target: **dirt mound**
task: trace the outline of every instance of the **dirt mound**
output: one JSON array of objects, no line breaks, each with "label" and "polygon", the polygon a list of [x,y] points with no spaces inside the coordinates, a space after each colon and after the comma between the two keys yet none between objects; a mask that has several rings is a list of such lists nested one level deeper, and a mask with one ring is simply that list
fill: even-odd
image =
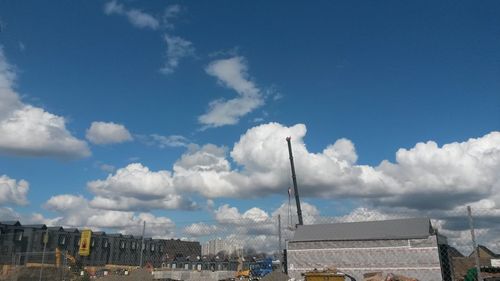
[{"label": "dirt mound", "polygon": [[[9,280],[26,281],[39,280],[40,276],[40,268],[30,268],[25,267],[21,268],[17,268],[14,272],[12,272]],[[46,281],[61,280],[68,276],[69,276],[69,272],[63,270],[58,268],[44,268],[41,280]]]}]

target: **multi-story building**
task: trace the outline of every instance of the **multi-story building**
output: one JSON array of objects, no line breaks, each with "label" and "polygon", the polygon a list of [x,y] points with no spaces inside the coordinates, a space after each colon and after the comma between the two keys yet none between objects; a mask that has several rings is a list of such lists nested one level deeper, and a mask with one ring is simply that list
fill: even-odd
[{"label": "multi-story building", "polygon": [[8,221],[0,223],[0,264],[9,264],[13,263],[16,255],[15,253],[26,252],[27,246],[27,240],[24,234],[24,229],[18,221]]},{"label": "multi-story building", "polygon": [[241,252],[243,248],[242,244],[237,241],[233,240],[228,240],[220,238],[210,240],[204,243],[202,247],[202,255],[217,255],[223,253],[226,255],[236,255]]},{"label": "multi-story building", "polygon": [[[100,266],[106,265],[137,266],[141,263],[141,250],[142,252],[142,265],[149,264],[157,268],[163,263],[178,257],[201,257],[201,246],[199,242],[185,241],[170,239],[160,239],[144,238],[130,235],[116,234],[107,234],[103,232],[92,232],[90,247],[90,255],[86,257],[79,257],[80,232],[77,228],[48,227],[44,225],[22,225],[17,221],[9,221],[0,223],[0,264],[24,264],[28,262],[40,262],[41,255],[38,254],[45,250],[46,253],[53,253],[57,251],[75,258],[85,265]],[[45,262],[50,263],[55,262],[55,254],[45,257]],[[47,235],[47,239],[43,239]]]}]

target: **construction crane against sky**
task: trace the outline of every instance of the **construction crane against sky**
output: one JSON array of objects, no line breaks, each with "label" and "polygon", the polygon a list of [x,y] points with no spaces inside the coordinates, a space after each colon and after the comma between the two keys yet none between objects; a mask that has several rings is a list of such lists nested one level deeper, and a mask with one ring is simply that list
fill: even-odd
[{"label": "construction crane against sky", "polygon": [[288,148],[290,161],[292,177],[294,189],[294,194],[296,203],[298,219],[298,225],[303,225],[303,221],[301,208],[299,196],[297,183],[293,158],[293,156],[291,144],[291,137],[287,137],[286,140],[288,144]]}]

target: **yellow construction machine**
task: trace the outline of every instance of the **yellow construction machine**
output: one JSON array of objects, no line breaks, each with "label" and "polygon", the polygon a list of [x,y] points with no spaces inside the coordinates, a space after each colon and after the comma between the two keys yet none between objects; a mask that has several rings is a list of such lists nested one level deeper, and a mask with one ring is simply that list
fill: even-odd
[{"label": "yellow construction machine", "polygon": [[244,261],[243,257],[239,256],[238,261],[238,263],[237,272],[235,276],[236,278],[241,280],[245,279],[249,279],[250,277],[251,272],[249,268],[247,269],[243,269],[243,261]]},{"label": "yellow construction machine", "polygon": [[[67,251],[65,251],[64,254],[65,257],[69,263],[69,266],[74,266],[77,262],[75,258]],[[61,259],[63,255],[63,252],[58,248],[56,248],[56,266],[59,267],[61,266]]]},{"label": "yellow construction machine", "polygon": [[352,281],[356,281],[357,280],[353,277],[347,274],[339,272],[334,268],[332,269],[326,269],[321,271],[316,269],[302,274],[304,277],[304,281],[344,281],[348,280]]},{"label": "yellow construction machine", "polygon": [[248,279],[250,278],[250,269],[245,269],[247,270],[241,270],[237,271],[236,276],[236,278],[241,279],[239,280]]}]

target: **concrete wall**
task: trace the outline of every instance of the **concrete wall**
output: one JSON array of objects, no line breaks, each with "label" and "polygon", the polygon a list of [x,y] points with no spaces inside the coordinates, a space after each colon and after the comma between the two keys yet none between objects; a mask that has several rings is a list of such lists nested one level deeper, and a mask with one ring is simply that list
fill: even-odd
[{"label": "concrete wall", "polygon": [[385,274],[390,273],[400,274],[418,279],[420,281],[442,281],[439,253],[436,236],[431,236],[427,239],[397,240],[339,241],[290,242],[287,251],[289,276],[301,281],[301,273],[315,269],[323,269],[329,267],[334,267],[341,271],[352,275],[358,280],[363,280],[364,273],[381,271]]},{"label": "concrete wall", "polygon": [[153,279],[170,279],[179,280],[202,281],[215,281],[233,278],[235,277],[236,273],[235,271],[214,271],[216,272],[208,271],[153,271]]}]

